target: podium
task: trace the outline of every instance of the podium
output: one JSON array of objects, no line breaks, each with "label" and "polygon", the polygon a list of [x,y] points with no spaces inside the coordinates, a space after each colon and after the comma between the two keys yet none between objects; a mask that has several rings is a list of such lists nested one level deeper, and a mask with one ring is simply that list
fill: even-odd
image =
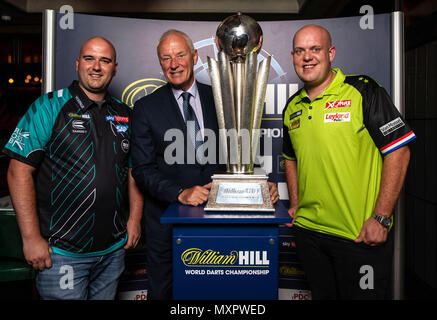
[{"label": "podium", "polygon": [[205,213],[203,205],[196,207],[179,204],[171,204],[161,217],[161,223],[173,224],[172,246],[173,250],[173,296],[175,300],[277,300],[278,296],[278,224],[291,223],[291,218],[282,202],[278,201],[275,205],[275,213],[235,212],[228,212],[224,213],[214,212]]}]

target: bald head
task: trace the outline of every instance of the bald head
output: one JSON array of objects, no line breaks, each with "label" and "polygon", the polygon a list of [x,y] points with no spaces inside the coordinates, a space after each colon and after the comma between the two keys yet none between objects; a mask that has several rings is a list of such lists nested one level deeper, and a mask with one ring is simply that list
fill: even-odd
[{"label": "bald head", "polygon": [[315,37],[319,38],[326,47],[328,47],[332,46],[332,41],[331,36],[327,29],[323,27],[318,25],[311,24],[303,27],[298,30],[295,34],[293,38],[293,48],[295,48],[296,44],[296,40],[298,39],[310,37]]},{"label": "bald head", "polygon": [[79,56],[80,57],[82,56],[84,51],[86,51],[87,48],[95,46],[101,47],[105,47],[109,49],[109,53],[111,53],[114,63],[116,60],[116,52],[115,48],[112,43],[108,40],[102,37],[97,36],[95,37],[90,38],[83,43],[80,49]]},{"label": "bald head", "polygon": [[311,99],[321,93],[330,83],[335,75],[331,70],[331,64],[334,60],[336,49],[332,44],[330,33],[324,28],[317,25],[306,25],[297,31],[293,39],[293,47],[291,55],[295,71],[298,76],[305,86],[309,94]]},{"label": "bald head", "polygon": [[112,79],[115,75],[118,67],[116,60],[116,56],[115,49],[111,42],[101,37],[93,37],[84,42],[80,50],[79,56],[76,60],[76,70],[78,75],[79,85],[85,93],[91,100],[98,101],[102,101],[106,93],[106,91]]}]

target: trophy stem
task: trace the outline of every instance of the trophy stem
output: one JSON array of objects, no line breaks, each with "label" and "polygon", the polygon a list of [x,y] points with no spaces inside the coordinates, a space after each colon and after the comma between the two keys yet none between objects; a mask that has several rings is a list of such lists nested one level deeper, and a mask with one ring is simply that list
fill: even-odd
[{"label": "trophy stem", "polygon": [[238,173],[242,172],[242,139],[241,135],[242,123],[242,110],[244,87],[245,83],[244,74],[244,66],[245,66],[243,62],[238,61],[231,64],[233,68],[234,88],[234,92],[235,96],[234,100],[235,104],[236,120],[236,124],[238,144],[237,163],[237,171]]},{"label": "trophy stem", "polygon": [[245,73],[244,75],[245,83],[242,108],[242,130],[241,135],[245,141],[243,142],[242,159],[243,168],[242,172],[248,174],[253,174],[253,164],[254,160],[252,146],[252,131],[257,128],[253,126],[254,98],[256,78],[257,62],[257,52],[252,52],[246,57],[245,66]]}]

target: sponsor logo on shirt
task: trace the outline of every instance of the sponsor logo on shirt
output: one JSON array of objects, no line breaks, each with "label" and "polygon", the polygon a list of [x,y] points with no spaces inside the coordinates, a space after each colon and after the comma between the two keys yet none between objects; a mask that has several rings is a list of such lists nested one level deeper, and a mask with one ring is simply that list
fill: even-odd
[{"label": "sponsor logo on shirt", "polygon": [[130,147],[130,143],[128,139],[123,139],[121,143],[121,147],[123,151],[123,152],[127,153],[128,152]]},{"label": "sponsor logo on shirt", "polygon": [[87,133],[84,120],[77,119],[73,119],[75,120],[72,120],[72,125],[71,123],[72,128],[72,132],[75,133],[83,134]]},{"label": "sponsor logo on shirt", "polygon": [[115,121],[120,122],[128,123],[129,122],[129,118],[128,117],[116,116],[115,117]]},{"label": "sponsor logo on shirt", "polygon": [[75,129],[84,130],[86,129],[84,125],[84,121],[80,120],[73,120],[72,123],[72,127]]},{"label": "sponsor logo on shirt", "polygon": [[89,119],[91,118],[89,114],[80,114],[74,113],[70,113],[67,115],[71,118],[85,119]]},{"label": "sponsor logo on shirt", "polygon": [[290,120],[301,115],[302,115],[302,110],[300,110],[294,113],[289,116],[289,120]]},{"label": "sponsor logo on shirt", "polygon": [[120,122],[127,123],[129,122],[129,118],[127,117],[118,116],[110,115],[105,117],[106,121],[115,121]]},{"label": "sponsor logo on shirt", "polygon": [[116,129],[117,133],[124,133],[128,130],[128,126],[126,125],[116,125]]},{"label": "sponsor logo on shirt", "polygon": [[17,146],[20,150],[23,150],[25,143],[25,139],[28,139],[31,133],[22,131],[22,129],[18,128],[16,128],[12,134],[10,139],[9,139],[8,143],[12,145],[12,147],[13,147]]},{"label": "sponsor logo on shirt", "polygon": [[383,135],[386,136],[391,133],[404,126],[405,124],[400,117],[399,117],[395,119],[382,126],[379,128]]},{"label": "sponsor logo on shirt", "polygon": [[331,101],[326,103],[325,109],[339,108],[342,107],[350,107],[351,105],[351,100],[340,100],[338,101]]},{"label": "sponsor logo on shirt", "polygon": [[75,99],[76,101],[79,105],[81,109],[84,109],[85,107],[83,103],[78,96],[75,96]]},{"label": "sponsor logo on shirt", "polygon": [[350,122],[351,119],[350,112],[337,112],[335,113],[326,113],[324,116],[324,121],[325,123],[338,122]]},{"label": "sponsor logo on shirt", "polygon": [[289,128],[291,130],[292,130],[296,129],[300,127],[300,119],[297,119],[295,120],[291,122],[290,121]]}]

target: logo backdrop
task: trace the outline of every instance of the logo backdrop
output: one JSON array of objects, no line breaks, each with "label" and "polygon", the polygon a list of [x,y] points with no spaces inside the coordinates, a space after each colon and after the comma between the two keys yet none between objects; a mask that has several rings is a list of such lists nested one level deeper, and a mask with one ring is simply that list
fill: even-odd
[{"label": "logo backdrop", "polygon": [[[289,198],[284,184],[285,178],[280,164],[282,160],[281,151],[282,131],[281,114],[287,100],[302,84],[295,73],[290,58],[293,34],[301,27],[310,23],[321,25],[330,31],[333,43],[338,48],[333,67],[340,67],[345,74],[366,74],[372,77],[389,91],[390,85],[390,14],[383,14],[374,16],[374,29],[361,29],[360,22],[361,16],[318,20],[278,21],[258,22],[263,29],[264,39],[260,60],[271,54],[272,60],[262,125],[264,137],[273,138],[273,154],[266,155],[261,161],[265,170],[271,173],[271,179],[279,183],[281,199],[285,200]],[[151,92],[166,82],[157,59],[156,46],[162,33],[169,29],[178,29],[187,33],[192,39],[199,54],[199,59],[195,69],[196,78],[201,82],[210,84],[207,66],[207,55],[216,58],[217,49],[214,44],[215,32],[220,22],[178,21],[136,19],[74,14],[74,29],[62,29],[57,22],[56,47],[56,89],[67,87],[76,76],[75,61],[82,43],[92,36],[103,36],[113,43],[117,50],[118,71],[110,86],[110,93],[130,106],[138,99]],[[62,15],[57,13],[58,22]]]},{"label": "logo backdrop", "polygon": [[[290,57],[293,35],[300,27],[311,23],[323,26],[331,32],[333,44],[338,50],[332,67],[340,67],[345,74],[366,74],[372,77],[389,91],[390,87],[390,14],[374,15],[374,29],[360,29],[360,16],[334,19],[312,20],[259,22],[265,36],[260,59],[270,54],[272,59],[262,125],[262,138],[273,138],[272,152],[264,155],[261,160],[264,169],[269,173],[272,180],[277,182],[281,200],[288,202],[288,195],[282,163],[282,111],[288,98],[298,90],[302,85],[294,71]],[[191,37],[199,54],[199,59],[195,69],[195,76],[201,82],[210,84],[207,66],[207,55],[216,58],[217,52],[214,43],[215,32],[220,22],[178,21],[120,18],[78,14],[74,14],[74,29],[62,29],[59,23],[62,14],[57,14],[56,55],[56,89],[67,87],[76,76],[75,61],[82,43],[89,38],[95,36],[103,36],[113,43],[117,51],[118,71],[109,88],[111,94],[131,106],[140,98],[166,83],[157,58],[156,46],[162,33],[169,29],[180,29]],[[281,227],[279,231],[279,299],[306,299],[310,297],[301,267],[296,258],[293,246],[293,236],[289,228]]]}]

